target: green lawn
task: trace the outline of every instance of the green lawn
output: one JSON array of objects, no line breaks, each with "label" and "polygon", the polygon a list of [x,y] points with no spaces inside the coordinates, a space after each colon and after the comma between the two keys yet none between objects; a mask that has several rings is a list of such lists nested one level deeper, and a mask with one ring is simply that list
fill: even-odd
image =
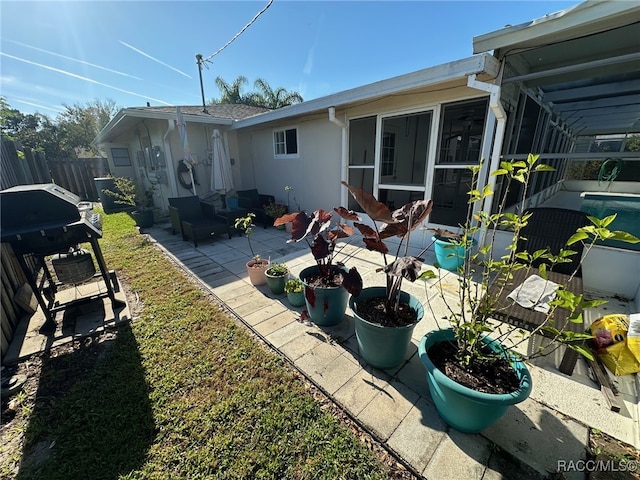
[{"label": "green lawn", "polygon": [[285,362],[264,347],[224,312],[136,231],[132,220],[124,213],[104,216],[104,238],[100,243],[108,265],[123,278],[142,306],[133,322],[102,342],[86,341],[75,352],[44,359],[36,401],[26,429],[26,451],[40,461],[23,463],[18,478],[59,479],[94,479],[315,478],[389,478],[390,474],[368,447],[328,409],[321,407],[307,387]]}]

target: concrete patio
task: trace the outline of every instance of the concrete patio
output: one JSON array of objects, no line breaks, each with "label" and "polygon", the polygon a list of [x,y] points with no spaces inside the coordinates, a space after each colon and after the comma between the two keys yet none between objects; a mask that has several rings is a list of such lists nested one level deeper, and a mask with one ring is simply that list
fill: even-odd
[{"label": "concrete patio", "polygon": [[[589,426],[640,449],[636,375],[614,378],[622,408],[619,413],[610,411],[598,384],[592,380],[587,363],[580,359],[573,376],[568,377],[557,370],[562,350],[529,364],[534,383],[533,392],[529,399],[513,408],[493,426],[478,434],[464,434],[447,427],[438,416],[427,391],[424,369],[417,354],[417,345],[424,334],[436,327],[435,319],[445,315],[445,308],[434,285],[403,283],[403,288],[432,305],[433,314],[425,307],[425,318],[417,324],[405,363],[398,368],[384,371],[371,368],[360,359],[350,309],[338,326],[321,328],[311,323],[301,323],[298,319],[301,308],[290,307],[285,294],[274,296],[266,285],[256,287],[250,284],[245,265],[250,255],[247,239],[235,236],[231,239],[219,238],[201,242],[198,248],[172,234],[169,224],[160,224],[143,232],[181,268],[207,289],[239,319],[269,346],[277,351],[388,448],[405,461],[415,473],[429,479],[455,479],[542,478],[551,472],[562,471],[561,465],[586,459]],[[272,261],[285,262],[294,276],[314,262],[306,243],[286,244],[287,233],[273,228],[255,228],[252,239],[253,249]],[[381,259],[378,254],[360,248],[356,242],[345,247],[337,259],[357,268],[362,275],[366,286],[380,285],[385,277],[374,272]],[[630,313],[626,303],[613,300],[604,309],[590,313],[591,320],[610,312]],[[457,285],[455,274],[443,271],[445,290],[454,294]],[[584,472],[564,471],[565,478],[584,478]],[[433,251],[425,255],[426,265],[434,264]],[[38,328],[36,313],[28,330],[32,332]],[[426,246],[431,234],[418,230]],[[29,354],[17,346],[14,355]],[[501,450],[508,455],[497,454]]]}]

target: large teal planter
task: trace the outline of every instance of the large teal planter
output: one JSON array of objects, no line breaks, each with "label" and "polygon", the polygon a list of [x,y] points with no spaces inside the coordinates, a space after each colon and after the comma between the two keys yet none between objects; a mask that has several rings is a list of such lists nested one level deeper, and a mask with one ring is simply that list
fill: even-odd
[{"label": "large teal planter", "polygon": [[302,281],[304,285],[305,299],[306,307],[312,321],[318,325],[323,326],[329,326],[336,325],[341,322],[344,317],[349,296],[349,294],[343,287],[312,287],[306,283],[306,279],[314,275],[318,275],[318,267],[314,265],[306,268],[301,271],[299,277]]},{"label": "large teal planter", "polygon": [[[490,426],[506,413],[510,406],[524,401],[531,394],[532,384],[532,378],[524,362],[515,359],[512,364],[520,381],[520,390],[507,394],[491,394],[479,392],[461,385],[452,380],[434,366],[427,353],[430,347],[441,341],[454,341],[453,329],[433,331],[427,334],[422,338],[418,349],[421,360],[426,370],[427,382],[432,399],[441,418],[448,424],[459,431],[467,433],[477,433]],[[498,350],[497,342],[485,337],[485,342],[496,351]]]},{"label": "large teal planter", "polygon": [[[434,236],[431,240],[435,242],[434,247],[436,258],[440,267],[453,272],[457,272],[458,268],[462,267],[466,258],[466,250],[464,245],[456,245],[447,241]],[[473,245],[477,242],[473,239]]]},{"label": "large teal planter", "polygon": [[362,290],[359,296],[350,298],[349,304],[354,313],[355,330],[360,354],[364,361],[371,366],[382,369],[389,369],[400,365],[405,359],[408,350],[415,325],[422,319],[424,312],[423,306],[418,299],[405,292],[401,292],[401,301],[409,304],[417,313],[417,320],[414,324],[402,327],[386,327],[367,321],[358,315],[358,302],[367,299],[386,296],[386,287],[369,287]]}]

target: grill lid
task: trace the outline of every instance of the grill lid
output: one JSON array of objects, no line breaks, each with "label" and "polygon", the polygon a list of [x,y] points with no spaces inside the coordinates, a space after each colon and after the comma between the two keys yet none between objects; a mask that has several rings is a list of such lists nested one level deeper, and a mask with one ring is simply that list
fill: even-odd
[{"label": "grill lid", "polygon": [[73,193],[50,182],[49,184],[20,185],[0,191],[0,223],[3,238],[43,229],[58,227],[79,221],[81,217],[79,207],[82,202],[81,198]]}]

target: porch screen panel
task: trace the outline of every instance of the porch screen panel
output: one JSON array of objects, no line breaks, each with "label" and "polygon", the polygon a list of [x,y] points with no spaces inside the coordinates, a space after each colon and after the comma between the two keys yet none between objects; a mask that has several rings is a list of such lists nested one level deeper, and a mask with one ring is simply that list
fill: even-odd
[{"label": "porch screen panel", "polygon": [[[362,118],[351,120],[349,124],[349,158],[348,183],[356,187],[361,188],[368,192],[372,193],[374,186],[375,141],[376,135],[376,116]],[[348,196],[348,208],[354,210],[358,211],[360,208],[350,194]]]},{"label": "porch screen panel", "polygon": [[431,222],[455,228],[464,223],[467,217],[468,205],[468,193],[471,189],[472,175],[471,171],[468,167],[480,164],[486,119],[488,108],[488,98],[484,98],[443,105],[441,120],[439,145],[432,186],[432,198],[434,202],[434,207],[430,217]]},{"label": "porch screen panel", "polygon": [[380,184],[389,184],[410,186],[415,185],[424,186],[426,164],[432,116],[432,112],[425,112],[417,114],[406,115],[384,118],[382,124],[382,134],[380,180]]},{"label": "porch screen panel", "polygon": [[433,209],[430,215],[430,221],[434,223],[455,227],[464,224],[467,216],[468,206],[468,193],[471,189],[472,177],[472,170],[466,169],[439,169],[435,171],[433,190],[433,198],[434,204]]}]

